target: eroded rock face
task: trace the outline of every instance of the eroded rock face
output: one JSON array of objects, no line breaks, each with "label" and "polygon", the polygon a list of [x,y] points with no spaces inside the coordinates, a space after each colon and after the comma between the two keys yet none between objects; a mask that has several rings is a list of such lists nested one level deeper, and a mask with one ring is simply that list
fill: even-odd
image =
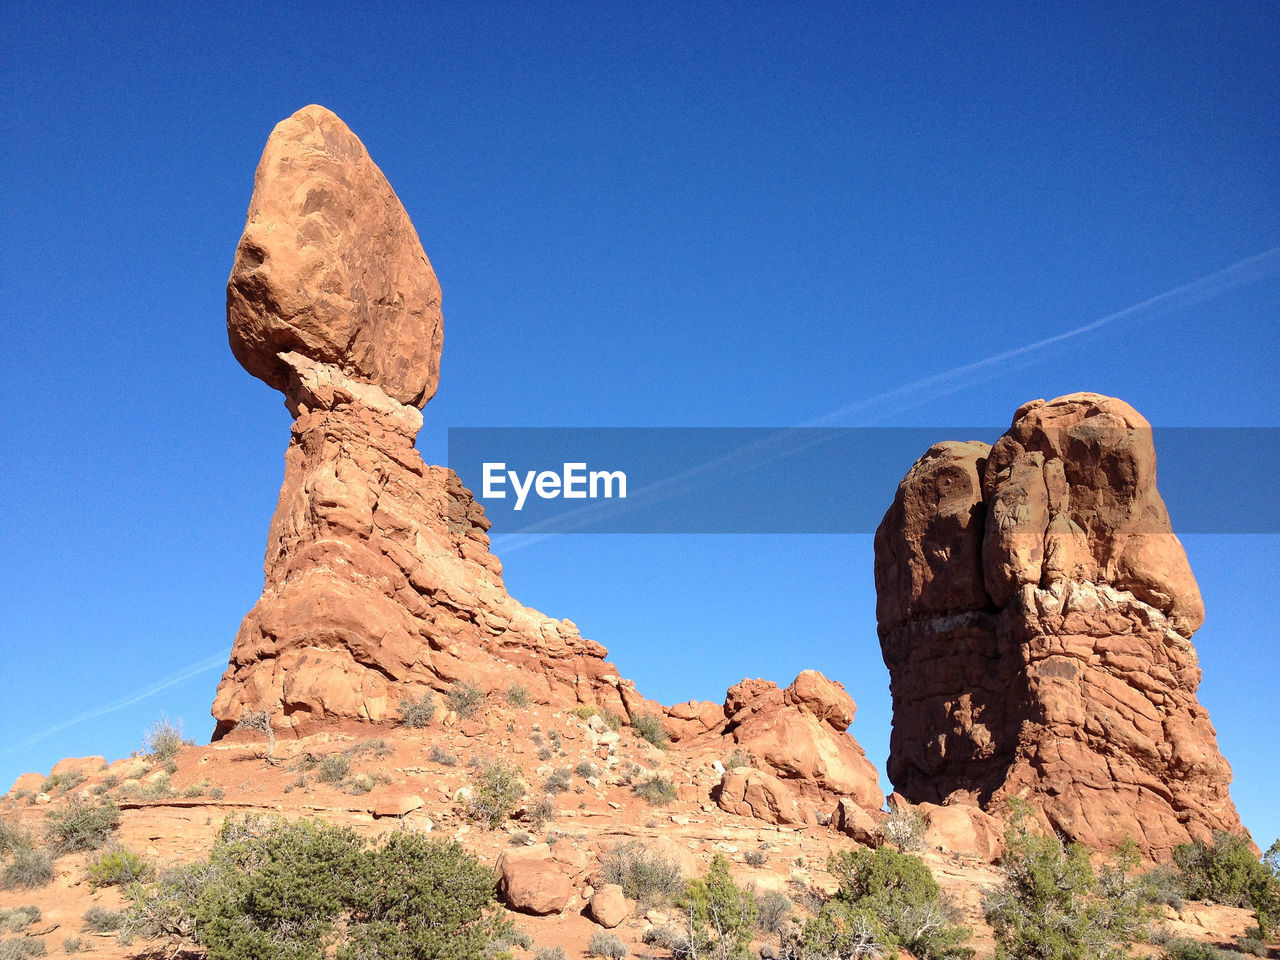
[{"label": "eroded rock face", "polygon": [[877,772],[856,740],[847,733],[857,711],[853,700],[841,685],[812,670],[803,672],[785,690],[766,680],[744,680],[728,690],[724,711],[727,721],[720,735],[725,736],[749,759],[750,766],[726,771],[716,798],[722,809],[778,823],[814,823],[817,812],[831,813],[840,798],[847,798],[865,810],[878,810],[884,803]]},{"label": "eroded rock face", "polygon": [[897,790],[914,803],[971,802],[996,808],[1008,794],[1029,798],[1056,831],[1099,849],[1115,847],[1127,833],[1152,857],[1166,857],[1174,845],[1216,829],[1241,829],[1228,792],[1230,769],[1218,751],[1215,732],[1195,693],[1201,676],[1190,638],[1205,617],[1199,590],[1156,487],[1155,453],[1149,423],[1124,402],[1091,393],[1025,404],[993,448],[978,442],[935,444],[907,473],[875,536],[877,612],[883,657],[890,671],[894,721],[888,772]]},{"label": "eroded rock face", "polygon": [[280,355],[293,352],[336,368],[351,380],[376,385],[398,402],[420,408],[436,393],[443,333],[440,287],[414,228],[392,188],[363,145],[340,118],[324,108],[312,104],[280,123],[270,136],[260,160],[245,229],[239,243],[227,291],[228,332],[233,354],[250,373],[286,393],[292,372]]},{"label": "eroded rock face", "polygon": [[315,720],[389,720],[399,698],[464,679],[493,691],[518,680],[542,703],[589,701],[626,713],[643,701],[604,659],[605,648],[582,637],[572,623],[543,616],[508,597],[498,561],[489,551],[484,513],[451,470],[424,464],[414,447],[423,405],[436,390],[442,334],[439,285],[408,218],[386,180],[345,124],[326,109],[311,105],[277,126],[263,152],[247,223],[228,286],[228,330],[234,353],[249,372],[284,392],[294,419],[283,484],[267,543],[264,593],[242,624],[213,706],[219,738],[247,711],[266,710],[277,729],[300,728]]}]

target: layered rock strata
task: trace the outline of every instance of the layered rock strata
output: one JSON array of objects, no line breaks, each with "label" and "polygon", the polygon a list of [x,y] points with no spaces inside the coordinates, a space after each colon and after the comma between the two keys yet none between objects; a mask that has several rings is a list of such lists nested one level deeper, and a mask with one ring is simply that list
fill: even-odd
[{"label": "layered rock strata", "polygon": [[256,173],[254,193],[227,289],[227,323],[232,352],[248,371],[283,392],[294,419],[283,485],[269,533],[263,595],[242,623],[212,708],[219,738],[247,711],[266,710],[277,728],[297,730],[316,720],[387,720],[399,698],[424,685],[441,688],[462,679],[493,691],[517,680],[542,702],[593,702],[626,713],[648,705],[605,659],[605,648],[583,637],[570,621],[551,619],[512,600],[503,586],[500,561],[490,553],[484,512],[451,470],[424,464],[414,446],[423,407],[437,389],[442,338],[439,283],[402,205],[358,138],[330,111],[310,105],[275,127]]},{"label": "layered rock strata", "polygon": [[266,144],[228,287],[227,324],[232,351],[248,371],[282,392],[294,419],[283,484],[268,538],[263,594],[241,625],[213,705],[219,739],[248,712],[266,712],[274,729],[299,733],[319,723],[393,721],[400,700],[465,682],[492,693],[518,683],[540,704],[587,704],[631,718],[644,714],[658,717],[683,754],[720,758],[737,753],[741,763],[726,771],[715,793],[723,807],[777,823],[818,823],[844,805],[877,812],[883,802],[875,770],[848,731],[856,707],[842,687],[808,670],[784,691],[767,681],[745,681],[731,689],[725,704],[690,702],[668,709],[644,698],[605,659],[605,647],[582,637],[571,621],[551,619],[511,599],[503,584],[501,563],[491,554],[484,511],[452,471],[423,463],[414,446],[424,407],[437,388],[442,339],[439,284],[412,225],[385,178],[346,124],[323,108],[311,105],[278,125]]},{"label": "layered rock strata", "polygon": [[915,803],[974,803],[996,810],[1009,795],[1028,799],[1055,831],[1096,848],[1109,849],[1131,835],[1148,857],[1165,857],[1174,845],[1216,829],[1240,830],[1240,820],[1229,797],[1230,769],[1218,750],[1215,730],[1195,695],[1201,677],[1191,637],[1205,617],[1200,593],[1156,486],[1156,460],[1150,425],[1131,407],[1116,399],[1085,393],[1025,404],[993,448],[978,442],[937,443],[908,471],[875,536],[878,627],[883,656],[890,671],[894,718],[888,773],[897,791]]}]

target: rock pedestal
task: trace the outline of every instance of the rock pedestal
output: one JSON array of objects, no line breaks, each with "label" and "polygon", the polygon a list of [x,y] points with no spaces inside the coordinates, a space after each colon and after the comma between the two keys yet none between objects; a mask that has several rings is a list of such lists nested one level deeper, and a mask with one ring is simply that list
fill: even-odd
[{"label": "rock pedestal", "polygon": [[1201,677],[1191,637],[1205,617],[1199,590],[1156,487],[1156,459],[1150,426],[1133,408],[1116,399],[1085,393],[1025,404],[993,448],[978,442],[936,444],[909,470],[875,536],[877,613],[882,651],[891,676],[894,718],[888,773],[897,791],[914,803],[970,802],[996,809],[1008,795],[1027,798],[1058,833],[1098,849],[1112,848],[1130,834],[1149,857],[1165,858],[1173,846],[1216,829],[1242,829],[1228,792],[1231,775],[1207,713],[1194,696]]}]

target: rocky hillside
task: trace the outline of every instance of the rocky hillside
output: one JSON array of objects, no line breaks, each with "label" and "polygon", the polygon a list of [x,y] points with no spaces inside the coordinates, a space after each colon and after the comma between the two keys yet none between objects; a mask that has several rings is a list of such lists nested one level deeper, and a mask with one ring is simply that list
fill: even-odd
[{"label": "rocky hillside", "polygon": [[[1194,699],[1198,676],[1190,637],[1204,616],[1194,582],[1155,489],[1153,452],[1146,422],[1122,402],[1084,394],[1025,406],[998,444],[938,444],[909,471],[876,537],[880,633],[896,710],[889,775],[900,793],[890,813],[873,766],[851,733],[857,706],[841,684],[808,670],[786,686],[744,678],[719,703],[692,701],[667,707],[645,698],[570,621],[550,619],[507,595],[482,510],[452,472],[423,463],[413,443],[437,384],[443,337],[440,286],[400,201],[359,140],[333,113],[311,105],[275,127],[263,155],[226,295],[231,350],[248,371],[282,392],[294,420],[283,486],[267,540],[264,593],[243,621],[213,703],[214,743],[197,746],[160,727],[144,751],[110,764],[100,757],[66,759],[47,774],[24,774],[0,803],[0,857],[6,858],[0,913],[3,958],[42,955],[18,942],[109,957],[175,956],[191,943],[173,935],[124,944],[109,930],[125,900],[120,874],[183,865],[207,856],[226,819],[246,814],[318,819],[374,837],[393,831],[454,839],[496,872],[501,902],[517,933],[490,951],[504,960],[554,946],[580,958],[604,930],[619,938],[603,955],[683,955],[665,931],[681,926],[678,889],[721,857],[759,909],[750,944],[763,957],[777,957],[786,932],[819,913],[842,885],[828,863],[834,852],[915,844],[980,957],[994,949],[982,902],[1004,879],[1006,797],[1024,797],[1053,830],[1105,852],[1131,834],[1150,860],[1216,828],[1239,829],[1209,717]],[[1224,941],[1251,922],[1248,910],[1192,904],[1165,913],[1174,931]],[[638,857],[661,867],[642,884],[618,865]],[[103,849],[119,868],[104,881]]]}]

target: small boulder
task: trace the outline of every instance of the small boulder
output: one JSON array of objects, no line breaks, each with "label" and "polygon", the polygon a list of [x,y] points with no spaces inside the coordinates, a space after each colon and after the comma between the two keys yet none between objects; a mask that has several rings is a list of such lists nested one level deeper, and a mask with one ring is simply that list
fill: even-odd
[{"label": "small boulder", "polygon": [[547,844],[538,844],[530,847],[504,850],[498,859],[497,868],[500,875],[498,891],[503,902],[514,911],[535,915],[562,914],[575,890],[572,877],[565,864],[555,861]]},{"label": "small boulder", "polygon": [[611,929],[618,926],[632,913],[633,903],[624,896],[622,887],[616,884],[604,884],[594,892],[589,904],[589,913],[592,919],[601,926]]}]

